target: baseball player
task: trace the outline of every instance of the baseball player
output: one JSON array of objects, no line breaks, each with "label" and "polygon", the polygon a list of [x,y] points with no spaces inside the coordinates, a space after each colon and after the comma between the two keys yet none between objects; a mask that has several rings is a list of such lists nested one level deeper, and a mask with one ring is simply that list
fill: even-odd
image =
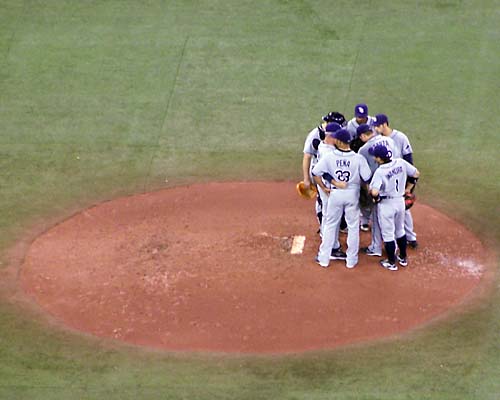
[{"label": "baseball player", "polygon": [[[335,122],[341,125],[345,124],[345,118],[341,113],[335,112],[331,112],[322,117],[322,123],[312,130],[311,130],[306,138],[304,145],[302,166],[303,180],[306,189],[310,188],[311,184],[312,184],[311,171],[317,161],[319,144],[325,139],[325,128],[328,123]],[[316,213],[320,226],[322,219],[322,209],[321,198],[318,196],[315,206],[316,208]]]},{"label": "baseball player", "polygon": [[[362,181],[368,181],[372,175],[365,158],[350,149],[349,144],[352,138],[346,129],[341,129],[331,134],[335,140],[336,149],[332,152],[325,155],[313,168],[312,173],[317,184],[321,185],[321,176],[327,172],[337,180],[331,182],[335,185],[330,189],[330,195],[327,206],[322,240],[316,260],[321,267],[328,267],[330,259],[346,259],[346,268],[354,268],[358,261],[359,235],[359,194]],[[341,248],[331,250],[335,242],[341,218],[344,212],[348,227],[347,242],[347,252],[343,253]],[[345,184],[338,186],[338,181]]]},{"label": "baseball player", "polygon": [[[391,153],[391,158],[395,148],[395,143],[390,137],[386,137],[375,133],[368,124],[361,124],[357,129],[357,134],[364,144],[359,150],[358,153],[366,159],[372,173],[372,175],[379,166],[370,152],[378,145],[383,145],[387,147]],[[382,257],[382,236],[377,214],[377,208],[374,206],[371,210],[371,221],[372,229],[371,242],[369,246],[362,249],[364,253],[370,256]]]},{"label": "baseball player", "polygon": [[[389,127],[389,121],[387,115],[383,114],[377,114],[374,119],[372,124],[375,130],[382,135],[389,137],[395,142],[396,147],[394,150],[393,157],[401,157],[409,163],[413,165],[413,151],[407,135],[400,131]],[[412,248],[418,248],[417,236],[414,230],[413,218],[410,210],[406,210],[405,221],[405,229],[408,245]],[[416,182],[410,175],[409,179],[413,188]]]},{"label": "baseball player", "polygon": [[[359,126],[364,124],[369,125],[371,124],[373,119],[368,113],[368,107],[365,103],[355,104],[354,111],[354,117],[347,122],[347,129],[351,135],[351,140],[350,147],[353,151],[358,152],[363,143],[357,133],[357,129]],[[367,232],[371,229],[369,224],[370,220],[371,209],[361,205],[360,225],[360,229],[365,232]],[[367,194],[363,197],[368,197]]]},{"label": "baseball player", "polygon": [[[380,261],[381,266],[389,270],[394,271],[398,270],[396,263],[396,257],[399,265],[406,267],[408,264],[406,251],[407,241],[404,226],[405,212],[404,193],[410,191],[413,184],[407,182],[408,177],[419,178],[419,172],[412,164],[400,158],[391,159],[391,152],[385,145],[378,145],[370,150],[370,152],[380,166],[375,170],[370,185],[370,193],[377,205],[378,212],[378,216],[387,257],[388,258]],[[396,247],[400,253],[396,256]]]},{"label": "baseball player", "polygon": [[368,113],[368,105],[361,103],[354,106],[354,118],[348,121],[346,127],[351,135],[351,141],[350,145],[351,149],[357,152],[362,145],[357,134],[357,129],[360,125],[364,124],[371,125],[373,119]]},{"label": "baseball player", "polygon": [[[328,123],[325,128],[325,140],[318,145],[318,161],[322,159],[326,154],[331,153],[336,149],[335,140],[331,134],[342,128],[340,124],[334,122]],[[332,185],[332,181],[333,177],[329,174],[324,174],[317,185],[318,189],[318,195],[320,196],[322,207],[323,221],[325,220],[328,207],[327,206]],[[338,249],[341,247],[338,238],[338,233],[337,231],[336,239],[332,248]],[[320,230],[320,236],[322,236],[323,232],[324,223],[321,223]]]}]

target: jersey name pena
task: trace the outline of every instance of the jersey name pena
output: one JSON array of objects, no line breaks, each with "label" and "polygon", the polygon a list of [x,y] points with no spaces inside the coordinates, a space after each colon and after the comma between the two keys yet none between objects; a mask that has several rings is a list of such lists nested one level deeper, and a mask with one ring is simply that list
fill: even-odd
[{"label": "jersey name pena", "polygon": [[365,158],[352,151],[345,152],[338,150],[334,150],[333,152],[325,154],[315,166],[313,169],[313,175],[320,176],[327,172],[337,180],[348,183],[347,188],[341,190],[359,190],[361,180],[368,181],[371,176],[371,171]]},{"label": "jersey name pena", "polygon": [[407,176],[413,176],[416,172],[416,168],[405,160],[398,158],[390,162],[382,165],[375,171],[370,187],[379,190],[381,196],[394,197],[404,197]]}]

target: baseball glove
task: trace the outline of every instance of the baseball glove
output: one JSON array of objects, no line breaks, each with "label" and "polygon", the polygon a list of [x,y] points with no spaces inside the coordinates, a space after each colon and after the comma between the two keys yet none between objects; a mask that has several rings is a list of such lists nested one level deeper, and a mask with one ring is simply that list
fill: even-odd
[{"label": "baseball glove", "polygon": [[410,209],[414,204],[416,200],[416,198],[415,194],[411,193],[405,193],[404,199],[405,201],[405,207],[406,209]]},{"label": "baseball glove", "polygon": [[301,181],[296,185],[296,189],[299,195],[305,199],[315,199],[317,195],[317,190],[315,186],[311,185],[309,189],[306,189],[303,181]]}]

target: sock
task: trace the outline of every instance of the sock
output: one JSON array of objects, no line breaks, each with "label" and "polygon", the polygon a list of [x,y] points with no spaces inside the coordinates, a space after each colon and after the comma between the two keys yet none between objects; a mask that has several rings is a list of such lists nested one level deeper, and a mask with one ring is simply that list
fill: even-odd
[{"label": "sock", "polygon": [[397,243],[399,250],[399,256],[402,258],[406,258],[407,256],[406,250],[407,246],[407,241],[406,236],[403,236],[397,239]]},{"label": "sock", "polygon": [[388,259],[391,264],[395,264],[395,259],[396,243],[393,241],[389,242],[384,242],[385,249],[388,257]]}]

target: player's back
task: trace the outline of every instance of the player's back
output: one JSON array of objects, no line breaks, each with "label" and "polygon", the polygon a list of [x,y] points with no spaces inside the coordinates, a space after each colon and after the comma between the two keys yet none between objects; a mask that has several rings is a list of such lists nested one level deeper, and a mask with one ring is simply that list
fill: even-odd
[{"label": "player's back", "polygon": [[336,150],[324,156],[328,161],[328,168],[332,176],[339,181],[348,183],[347,188],[342,190],[359,190],[362,179],[367,180],[370,178],[371,172],[365,159],[358,154],[352,151],[346,151]]},{"label": "player's back", "polygon": [[376,146],[383,145],[388,148],[390,152],[391,158],[400,158],[401,156],[398,151],[394,142],[391,138],[381,135],[375,135],[363,145],[360,149],[358,153],[364,157],[365,157],[372,173],[378,168],[379,164],[377,164],[373,156],[369,154],[371,149],[372,151]]},{"label": "player's back", "polygon": [[375,172],[372,181],[372,185],[376,185],[381,183],[380,192],[381,197],[387,197],[392,198],[403,197],[407,178],[407,162],[399,158],[397,158],[392,161],[381,165],[379,167]]}]

